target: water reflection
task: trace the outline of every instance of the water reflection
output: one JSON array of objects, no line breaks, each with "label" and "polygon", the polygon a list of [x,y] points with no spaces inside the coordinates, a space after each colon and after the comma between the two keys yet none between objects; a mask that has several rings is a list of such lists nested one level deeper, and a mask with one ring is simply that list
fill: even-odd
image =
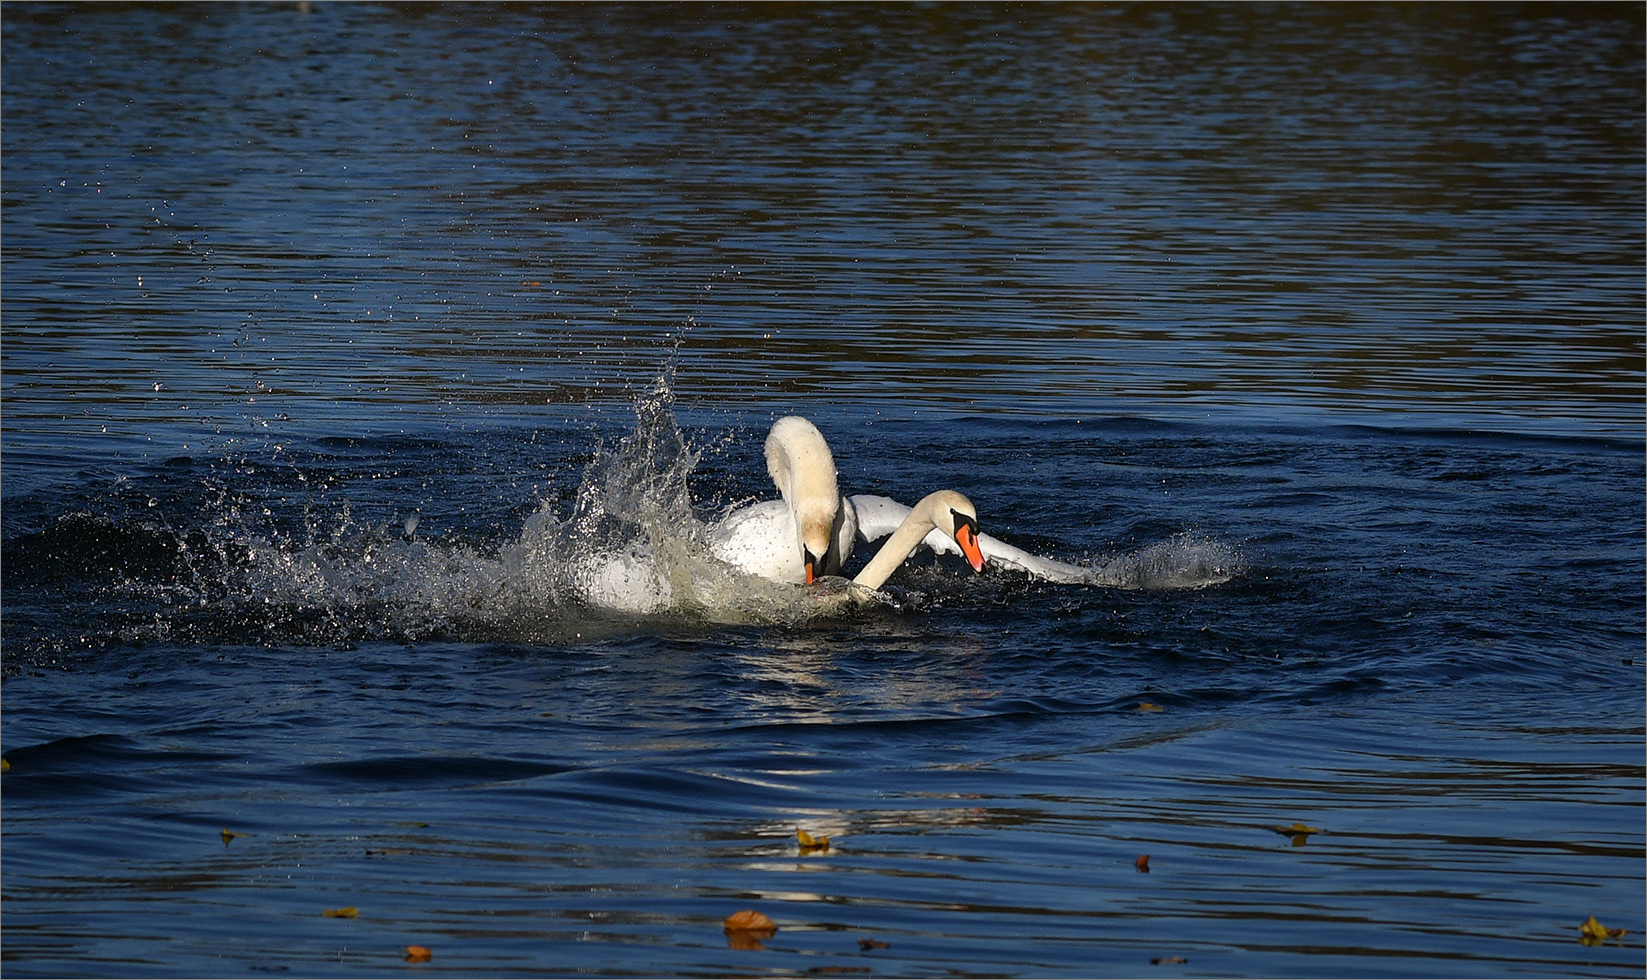
[{"label": "water reflection", "polygon": [[[22,7],[9,19],[8,102],[29,127],[6,136],[7,436],[15,446],[56,439],[135,452],[178,426],[231,431],[253,418],[291,420],[300,429],[439,417],[456,407],[597,402],[650,375],[679,339],[685,398],[754,407],[818,398],[898,410],[1091,413],[1328,410],[1560,420],[1586,428],[1635,427],[1642,390],[1641,29],[1636,12],[1481,17],[1477,12],[1107,8],[1078,6],[924,14],[897,9],[746,14],[620,9],[423,16],[348,6],[297,18],[225,7],[192,21],[134,8],[93,22]],[[101,30],[151,40],[69,75],[53,51],[92,49]]]}]

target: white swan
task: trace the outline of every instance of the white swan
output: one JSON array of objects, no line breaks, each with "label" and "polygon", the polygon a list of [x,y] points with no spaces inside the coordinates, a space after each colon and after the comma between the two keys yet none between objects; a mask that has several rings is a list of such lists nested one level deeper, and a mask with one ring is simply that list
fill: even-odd
[{"label": "white swan", "polygon": [[[711,553],[745,572],[773,580],[803,584],[825,575],[839,575],[858,542],[870,543],[893,533],[911,513],[911,508],[887,497],[870,495],[843,496],[839,493],[837,471],[827,441],[809,420],[789,415],[775,422],[765,442],[769,472],[783,499],[757,503],[735,511],[710,528]],[[1065,583],[1086,583],[1095,580],[1089,569],[1034,555],[987,535],[978,535],[978,548],[988,562],[1017,569],[1036,578]],[[924,544],[936,553],[963,554],[954,540],[935,528],[927,533]]]},{"label": "white swan", "polygon": [[769,473],[783,499],[756,503],[734,512],[709,528],[711,552],[718,558],[746,572],[773,580],[806,584],[823,575],[838,575],[858,535],[856,510],[838,491],[837,472],[827,441],[811,422],[797,416],[786,416],[773,424],[765,444]]},{"label": "white swan", "polygon": [[903,517],[871,561],[850,580],[837,576],[821,577],[811,584],[810,595],[817,613],[828,616],[845,614],[854,609],[887,604],[890,600],[878,591],[898,568],[931,536],[939,537],[964,556],[976,571],[982,571],[986,560],[979,547],[976,511],[970,500],[957,491],[941,490],[924,497],[912,509],[878,497],[903,512]]},{"label": "white swan", "polygon": [[[983,570],[986,558],[980,547],[976,510],[968,498],[953,490],[939,490],[923,498],[912,508],[904,508],[904,517],[874,557],[852,580],[853,585],[873,590],[881,587],[899,566],[932,536],[939,537],[951,551],[964,555],[975,571]],[[902,506],[885,498],[877,498],[896,507]]]},{"label": "white swan", "polygon": [[[986,534],[976,533],[976,547],[986,563],[1014,568],[1036,578],[1063,583],[1093,583],[1095,579],[1093,570],[1032,554]],[[854,495],[850,500],[860,540],[873,541],[894,533],[908,521],[913,509],[885,496]],[[926,532],[924,539],[917,541],[916,547],[923,545],[940,554],[965,554],[970,562],[973,558],[952,534],[945,534],[941,523]]]}]

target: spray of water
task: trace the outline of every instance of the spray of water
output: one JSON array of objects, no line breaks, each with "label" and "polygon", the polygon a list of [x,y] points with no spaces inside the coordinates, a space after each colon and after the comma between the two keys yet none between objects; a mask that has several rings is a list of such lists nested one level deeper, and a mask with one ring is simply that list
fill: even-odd
[{"label": "spray of water", "polygon": [[1183,533],[1146,547],[1137,552],[1111,559],[1093,568],[1089,580],[1092,584],[1120,588],[1143,589],[1195,589],[1226,583],[1243,571],[1244,560],[1239,551],[1231,546],[1197,533]]},{"label": "spray of water", "polygon": [[[336,645],[377,640],[555,642],[606,630],[632,629],[637,619],[690,624],[796,624],[824,617],[865,614],[864,596],[844,588],[807,589],[748,576],[711,557],[708,528],[693,512],[689,481],[700,459],[678,428],[667,374],[634,398],[635,428],[613,444],[601,444],[582,471],[576,493],[560,504],[546,499],[502,545],[420,538],[416,517],[368,527],[357,523],[346,501],[329,509],[306,507],[304,528],[284,534],[259,525],[247,500],[225,490],[215,506],[215,517],[182,533],[146,526],[123,551],[147,550],[151,558],[119,585],[116,604],[100,591],[98,608],[119,610],[108,639]],[[1091,564],[1087,584],[1113,588],[1186,589],[1219,584],[1240,573],[1241,557],[1234,549],[1205,536],[1185,533],[1130,554]],[[123,524],[88,530],[84,520],[62,531],[83,540],[112,533],[136,534]],[[970,577],[939,578],[946,590],[965,590]]]}]

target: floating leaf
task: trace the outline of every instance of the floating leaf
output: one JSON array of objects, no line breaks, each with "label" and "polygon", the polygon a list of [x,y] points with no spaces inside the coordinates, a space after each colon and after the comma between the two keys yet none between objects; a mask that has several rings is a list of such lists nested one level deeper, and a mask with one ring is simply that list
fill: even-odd
[{"label": "floating leaf", "polygon": [[1271,828],[1274,832],[1291,838],[1292,847],[1301,847],[1305,845],[1310,835],[1322,833],[1319,829],[1311,827],[1301,823],[1296,822],[1289,826],[1275,826]]},{"label": "floating leaf", "polygon": [[1163,712],[1165,708],[1151,702],[1144,701],[1139,703],[1135,710],[1138,712]]},{"label": "floating leaf", "polygon": [[222,839],[225,846],[228,846],[233,839],[247,835],[231,831],[227,828],[223,828],[220,833]]},{"label": "floating leaf", "polygon": [[830,849],[830,838],[823,836],[815,837],[806,831],[797,827],[795,833],[802,852],[823,851]]},{"label": "floating leaf", "polygon": [[0,758],[0,773],[9,772],[11,767],[9,761],[2,758]]},{"label": "floating leaf", "polygon": [[354,919],[359,915],[358,907],[350,906],[336,909],[327,909],[322,912],[325,917]]},{"label": "floating leaf", "polygon": [[1150,872],[1149,863],[1149,855],[1145,854],[1137,857],[1135,861],[1135,866],[1138,871],[1146,874]]},{"label": "floating leaf", "polygon": [[1586,945],[1597,945],[1610,938],[1617,941],[1627,934],[1628,930],[1622,929],[1609,929],[1604,926],[1592,915],[1580,927],[1580,941]]},{"label": "floating leaf", "polygon": [[1173,965],[1180,964],[1184,964],[1188,962],[1187,958],[1180,956],[1166,956],[1162,957],[1152,958],[1150,962],[1155,965],[1171,964]]},{"label": "floating leaf", "polygon": [[428,947],[420,945],[409,945],[405,947],[406,954],[404,959],[408,962],[428,962],[432,960],[432,952]]},{"label": "floating leaf", "polygon": [[814,966],[807,969],[808,975],[832,975],[855,974],[865,974],[873,972],[869,967],[844,966]]},{"label": "floating leaf", "polygon": [[727,937],[729,946],[734,949],[745,950],[759,950],[765,948],[760,940],[771,938],[778,931],[775,923],[766,915],[757,911],[745,909],[734,913],[726,918],[723,923],[723,930]]},{"label": "floating leaf", "polygon": [[877,949],[885,949],[890,947],[890,943],[871,938],[859,938],[858,943],[861,950],[866,951]]},{"label": "floating leaf", "polygon": [[778,931],[775,923],[766,915],[758,911],[745,909],[734,913],[726,918],[723,923],[723,929],[730,931],[764,931],[770,935]]}]

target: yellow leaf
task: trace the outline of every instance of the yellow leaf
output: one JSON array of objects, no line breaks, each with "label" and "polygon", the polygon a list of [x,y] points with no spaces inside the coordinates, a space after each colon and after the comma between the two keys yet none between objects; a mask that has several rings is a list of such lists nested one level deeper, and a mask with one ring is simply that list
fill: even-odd
[{"label": "yellow leaf", "polygon": [[405,960],[408,962],[428,962],[432,960],[432,952],[428,947],[420,945],[409,945],[405,947],[406,953]]},{"label": "yellow leaf", "polygon": [[1585,923],[1580,926],[1581,942],[1587,945],[1596,945],[1610,938],[1617,940],[1627,934],[1628,930],[1622,929],[1609,929],[1603,926],[1592,914]]},{"label": "yellow leaf", "polygon": [[235,838],[248,835],[231,831],[227,828],[223,828],[220,833],[223,842],[226,846]]},{"label": "yellow leaf", "polygon": [[325,917],[342,918],[352,919],[358,917],[358,908],[353,906],[334,909],[327,909],[322,912]]},{"label": "yellow leaf", "polygon": [[1311,827],[1301,823],[1296,822],[1287,827],[1277,826],[1271,828],[1275,832],[1292,838],[1292,847],[1303,847],[1310,835],[1322,833],[1319,829]]},{"label": "yellow leaf", "polygon": [[0,758],[0,772],[9,772],[11,767],[9,761],[2,758]]},{"label": "yellow leaf", "polygon": [[815,837],[801,828],[796,828],[796,836],[802,851],[828,850],[830,846],[830,838],[822,836]]},{"label": "yellow leaf", "polygon": [[1164,708],[1154,703],[1145,701],[1139,703],[1135,710],[1138,712],[1163,712]]}]

